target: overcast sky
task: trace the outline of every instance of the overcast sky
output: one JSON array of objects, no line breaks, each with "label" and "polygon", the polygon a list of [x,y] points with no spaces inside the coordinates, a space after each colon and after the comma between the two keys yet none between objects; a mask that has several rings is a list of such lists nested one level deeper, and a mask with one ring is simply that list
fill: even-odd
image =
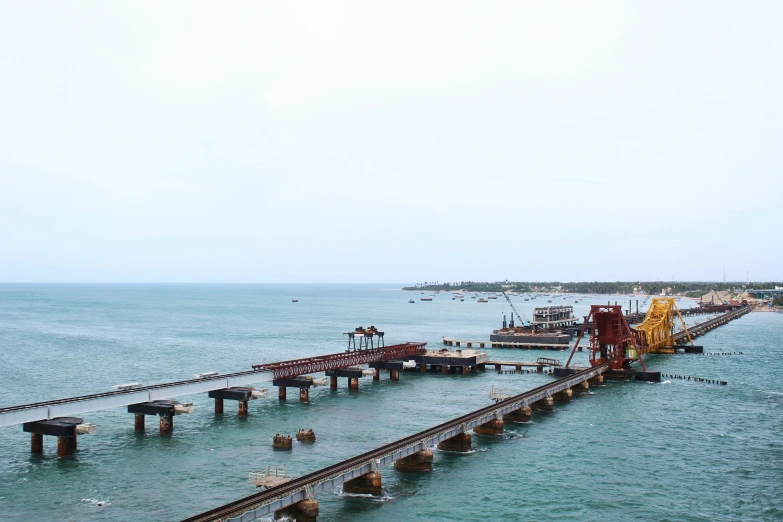
[{"label": "overcast sky", "polygon": [[6,1],[0,7],[0,281],[412,282],[438,280],[619,280],[721,279],[724,264],[729,280],[782,279],[783,54],[783,2],[486,2],[340,2]]}]

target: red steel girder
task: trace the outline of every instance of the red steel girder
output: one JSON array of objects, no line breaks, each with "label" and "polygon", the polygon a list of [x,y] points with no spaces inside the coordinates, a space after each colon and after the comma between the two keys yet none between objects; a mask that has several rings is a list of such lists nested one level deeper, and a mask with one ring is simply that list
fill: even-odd
[{"label": "red steel girder", "polygon": [[400,344],[366,350],[353,351],[265,364],[253,365],[254,370],[274,371],[274,379],[287,378],[310,373],[320,372],[373,362],[379,362],[407,356],[426,354],[426,343],[417,343],[409,342]]}]

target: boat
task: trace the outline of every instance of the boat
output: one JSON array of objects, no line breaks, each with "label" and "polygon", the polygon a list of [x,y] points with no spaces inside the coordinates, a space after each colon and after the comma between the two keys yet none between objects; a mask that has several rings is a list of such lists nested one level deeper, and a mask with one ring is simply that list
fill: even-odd
[{"label": "boat", "polygon": [[292,299],[292,300],[293,303],[297,303],[298,301],[298,299]]},{"label": "boat", "polygon": [[464,298],[460,298],[460,301],[464,301]]},{"label": "boat", "polygon": [[419,299],[422,301],[432,301],[432,298],[430,297],[424,297]]},{"label": "boat", "polygon": [[480,303],[486,303],[489,301],[486,299],[478,299],[477,302]]},{"label": "boat", "polygon": [[491,295],[492,296],[488,296],[488,299],[497,299],[497,296]]},{"label": "boat", "polygon": [[415,303],[416,302],[412,299],[411,299],[407,302],[411,303]]}]

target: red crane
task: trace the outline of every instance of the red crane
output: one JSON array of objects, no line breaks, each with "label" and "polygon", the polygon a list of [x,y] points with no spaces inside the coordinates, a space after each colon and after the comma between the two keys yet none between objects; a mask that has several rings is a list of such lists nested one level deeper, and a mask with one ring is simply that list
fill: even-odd
[{"label": "red crane", "polygon": [[631,363],[638,359],[645,371],[647,370],[640,353],[636,337],[625,319],[621,305],[593,305],[567,361],[565,367],[569,367],[572,358],[589,324],[591,329],[589,362],[593,366],[608,363],[613,370],[629,369]]}]

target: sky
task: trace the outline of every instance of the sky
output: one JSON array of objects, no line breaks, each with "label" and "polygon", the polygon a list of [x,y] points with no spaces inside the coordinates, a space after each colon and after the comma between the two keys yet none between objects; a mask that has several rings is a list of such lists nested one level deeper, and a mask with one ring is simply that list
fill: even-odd
[{"label": "sky", "polygon": [[722,280],[783,280],[781,182],[783,122],[783,2],[664,1],[656,2],[410,1],[383,2],[23,1],[0,2],[0,282],[386,282],[532,280]]}]

